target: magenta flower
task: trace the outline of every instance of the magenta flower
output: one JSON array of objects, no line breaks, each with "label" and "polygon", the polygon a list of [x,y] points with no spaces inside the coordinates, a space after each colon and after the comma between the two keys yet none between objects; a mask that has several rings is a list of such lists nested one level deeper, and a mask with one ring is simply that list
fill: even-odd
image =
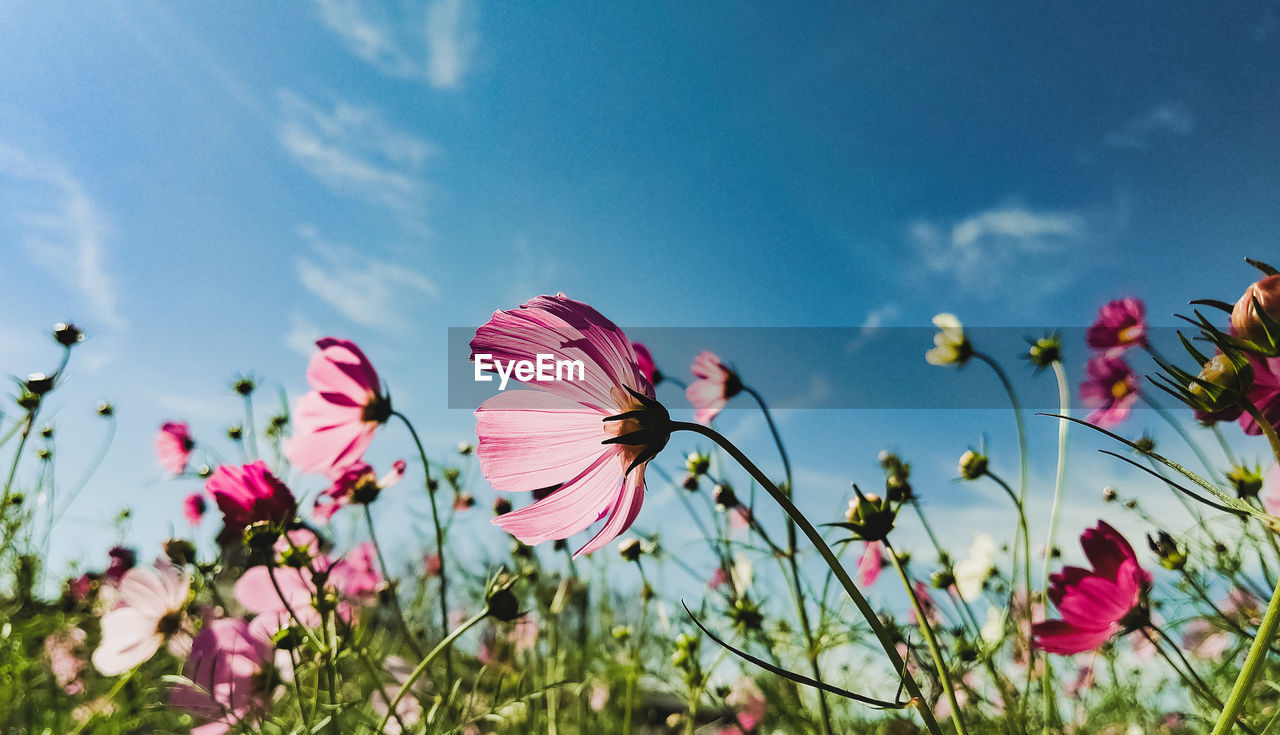
[{"label": "magenta flower", "polygon": [[292,519],[296,510],[296,502],[290,490],[268,470],[264,461],[259,461],[238,467],[226,465],[220,466],[206,482],[206,489],[214,499],[223,515],[226,528],[231,531],[238,531],[255,522],[266,521],[275,524],[282,524]]},{"label": "magenta flower", "polygon": [[879,541],[865,543],[864,553],[861,557],[857,568],[859,585],[864,588],[872,586],[878,578],[886,562],[883,553],[883,544]]},{"label": "magenta flower", "polygon": [[360,349],[353,342],[324,337],[316,342],[319,352],[313,356],[307,371],[307,378],[312,390],[299,399],[293,417],[293,436],[284,442],[285,454],[293,466],[303,472],[334,475],[361,459],[372,440],[377,427],[389,419],[392,411],[389,397],[383,392],[378,374]]},{"label": "magenta flower", "polygon": [[636,356],[638,366],[641,372],[651,385],[656,387],[662,380],[662,376],[655,363],[650,352],[646,346],[639,342],[632,342],[632,346]]},{"label": "magenta flower", "polygon": [[[1250,353],[1247,356],[1253,368],[1253,384],[1248,394],[1248,399],[1272,425],[1280,424],[1280,357],[1266,359]],[[1254,436],[1262,434],[1261,428],[1255,419],[1247,412],[1242,412],[1237,419],[1244,433]]]},{"label": "magenta flower", "polygon": [[1099,354],[1087,362],[1086,369],[1088,379],[1079,387],[1084,404],[1094,409],[1087,417],[1088,421],[1102,427],[1113,427],[1125,420],[1138,396],[1139,380],[1125,361],[1120,358]]},{"label": "magenta flower", "polygon": [[183,508],[185,517],[192,526],[196,526],[200,524],[207,509],[207,503],[202,492],[193,492],[184,499],[184,504]]},{"label": "magenta flower", "polygon": [[125,574],[136,566],[136,552],[131,548],[120,546],[115,546],[108,551],[110,562],[103,576],[112,584],[120,583]]},{"label": "magenta flower", "polygon": [[332,566],[329,571],[329,581],[344,598],[351,601],[370,602],[375,600],[378,592],[384,584],[384,579],[380,573],[376,559],[376,551],[370,542],[364,542],[355,547]]},{"label": "magenta flower", "polygon": [[269,702],[272,663],[275,650],[269,639],[256,632],[242,619],[221,618],[207,622],[195,639],[183,672],[188,681],[175,687],[170,693],[170,704],[207,723],[192,730],[193,735],[222,735],[243,721],[257,717]]},{"label": "magenta flower", "polygon": [[347,467],[334,481],[331,486],[316,499],[312,512],[313,518],[326,524],[340,508],[350,503],[367,504],[375,500],[382,490],[396,484],[403,478],[406,468],[405,460],[396,460],[392,466],[392,470],[379,478],[371,466],[361,460]]},{"label": "magenta flower", "polygon": [[718,356],[711,352],[703,350],[695,359],[691,368],[692,373],[697,379],[686,388],[686,397],[696,409],[695,420],[703,424],[709,424],[724,407],[729,399],[741,392],[742,383],[738,375],[722,363]]},{"label": "magenta flower", "polygon": [[133,568],[124,574],[119,587],[120,606],[106,613],[101,620],[101,642],[92,655],[92,663],[103,675],[112,676],[121,674],[150,659],[162,645],[173,640],[182,632],[183,614],[189,591],[189,581],[179,572],[171,567],[153,568]]},{"label": "magenta flower", "polygon": [[190,434],[188,425],[184,422],[166,422],[162,426],[155,440],[155,449],[158,461],[162,469],[172,475],[180,475],[185,472],[194,444]]},{"label": "magenta flower", "polygon": [[1092,348],[1099,350],[1108,357],[1117,357],[1131,347],[1144,345],[1146,341],[1147,329],[1144,304],[1140,299],[1130,298],[1108,302],[1099,309],[1098,318],[1086,331],[1086,342]]},{"label": "magenta flower", "polygon": [[316,578],[323,578],[325,589],[339,594],[338,615],[349,620],[354,606],[373,602],[384,581],[378,569],[372,544],[364,543],[336,562],[320,551],[318,539],[311,532],[299,529],[290,532],[275,542],[276,566],[255,565],[246,570],[235,583],[234,590],[237,601],[248,611],[256,616],[252,622],[254,630],[268,637],[278,630],[293,624],[295,615],[298,622],[307,627],[317,627],[323,621],[314,603],[319,593],[316,584]]},{"label": "magenta flower", "polygon": [[483,475],[494,488],[503,492],[547,490],[550,494],[530,505],[492,520],[526,545],[566,538],[605,518],[603,526],[575,555],[599,550],[631,526],[643,501],[645,464],[665,446],[670,434],[668,411],[655,400],[653,387],[641,373],[634,349],[620,329],[589,306],[561,295],[537,297],[515,310],[496,312],[471,341],[472,359],[482,354],[489,364],[536,361],[538,355],[550,355],[556,360],[580,361],[585,367],[584,379],[537,382],[532,390],[507,390],[485,401],[477,411],[478,458]]},{"label": "magenta flower", "polygon": [[1151,575],[1140,567],[1130,544],[1113,528],[1101,520],[1096,528],[1086,529],[1081,537],[1081,544],[1092,569],[1069,566],[1050,576],[1049,596],[1063,619],[1038,622],[1033,625],[1033,640],[1037,647],[1048,652],[1066,655],[1095,650],[1117,634],[1124,634],[1145,626],[1149,617],[1144,598],[1152,580]]}]

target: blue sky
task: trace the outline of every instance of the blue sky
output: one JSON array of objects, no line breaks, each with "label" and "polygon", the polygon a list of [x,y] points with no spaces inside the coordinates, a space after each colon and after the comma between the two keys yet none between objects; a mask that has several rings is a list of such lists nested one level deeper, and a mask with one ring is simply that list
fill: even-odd
[{"label": "blue sky", "polygon": [[[363,344],[438,454],[473,432],[469,411],[445,409],[446,328],[473,324],[542,292],[565,291],[626,326],[923,326],[940,310],[989,326],[1085,326],[1103,300],[1132,294],[1147,299],[1154,322],[1167,325],[1190,297],[1234,298],[1253,276],[1241,257],[1274,258],[1280,237],[1280,77],[1280,5],[1244,2],[1225,7],[1088,3],[1025,8],[987,2],[852,10],[843,4],[533,4],[443,0],[411,5],[321,0],[296,4],[4,3],[0,12],[0,242],[5,261],[0,370],[15,375],[49,367],[56,356],[43,330],[67,318],[89,329],[58,407],[61,454],[73,471],[95,444],[92,404],[104,397],[120,405],[117,446],[58,535],[60,559],[99,555],[114,535],[104,518],[126,503],[135,510],[133,539],[163,538],[189,485],[162,481],[151,457],[151,435],[163,419],[187,419],[211,445],[240,412],[227,384],[240,371],[299,394],[310,340],[331,333]],[[986,434],[996,449],[1009,443],[1006,413],[787,412],[783,427],[814,488],[814,512],[838,511],[850,478],[873,484],[879,448],[899,448],[944,489],[959,454]],[[1082,439],[1079,484],[1090,499],[1117,469],[1096,459]],[[768,458],[761,424],[743,412],[725,426]],[[1051,474],[1055,428],[1045,423],[1035,438],[1039,477]],[[941,492],[934,503],[981,512],[990,497]],[[406,438],[393,430],[375,451],[381,458],[408,452]],[[779,355],[726,355],[745,372]]]}]

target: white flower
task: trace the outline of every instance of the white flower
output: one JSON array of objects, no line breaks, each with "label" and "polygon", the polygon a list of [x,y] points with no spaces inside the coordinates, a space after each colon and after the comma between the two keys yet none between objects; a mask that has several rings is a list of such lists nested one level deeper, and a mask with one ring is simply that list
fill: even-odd
[{"label": "white flower", "polygon": [[181,646],[185,636],[173,637],[181,632],[182,614],[189,591],[189,580],[175,569],[167,566],[160,568],[137,567],[126,572],[119,585],[121,606],[106,613],[101,620],[101,643],[92,656],[93,665],[104,675],[113,676],[121,674],[150,659],[166,640]]},{"label": "white flower", "polygon": [[1002,641],[1004,636],[1005,622],[1005,613],[994,607],[988,607],[987,620],[982,626],[980,630],[980,634],[984,642],[993,647],[998,646]]},{"label": "white flower", "polygon": [[965,601],[974,601],[981,595],[984,584],[994,570],[997,547],[995,540],[987,534],[979,534],[973,539],[968,558],[956,564],[954,571],[957,590]]},{"label": "white flower", "polygon": [[931,364],[943,366],[954,364],[963,366],[972,355],[972,348],[960,322],[953,314],[943,313],[935,316],[931,322],[940,330],[934,337],[935,347],[926,352],[926,361]]}]

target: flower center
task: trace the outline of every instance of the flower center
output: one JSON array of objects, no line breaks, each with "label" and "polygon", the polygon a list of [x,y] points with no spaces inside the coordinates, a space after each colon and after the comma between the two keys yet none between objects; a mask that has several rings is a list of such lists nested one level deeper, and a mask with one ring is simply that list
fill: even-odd
[{"label": "flower center", "polygon": [[1118,341],[1123,344],[1135,342],[1141,338],[1142,334],[1142,325],[1134,324],[1119,330],[1117,334]]},{"label": "flower center", "polygon": [[604,432],[607,437],[601,443],[622,445],[621,457],[628,473],[637,466],[657,455],[667,445],[672,429],[668,411],[656,400],[631,389],[619,386],[611,391],[619,410],[618,414],[604,418]]},{"label": "flower center", "polygon": [[1132,390],[1127,380],[1122,379],[1114,382],[1111,386],[1111,393],[1114,399],[1119,400],[1130,394]]},{"label": "flower center", "polygon": [[156,632],[161,635],[167,638],[175,633],[179,630],[181,624],[182,616],[181,612],[176,611],[172,611],[167,613],[158,620],[156,627]]},{"label": "flower center", "polygon": [[363,407],[362,416],[362,421],[381,424],[386,422],[392,416],[392,406],[389,398],[373,392],[371,392],[368,400]]}]

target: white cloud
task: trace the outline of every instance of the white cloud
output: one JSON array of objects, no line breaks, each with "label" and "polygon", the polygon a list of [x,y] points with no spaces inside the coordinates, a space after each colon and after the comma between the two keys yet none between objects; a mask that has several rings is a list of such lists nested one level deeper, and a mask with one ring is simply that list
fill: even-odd
[{"label": "white cloud", "polygon": [[1104,137],[1104,143],[1111,147],[1135,150],[1148,150],[1158,138],[1189,135],[1194,129],[1195,121],[1189,110],[1181,103],[1165,103],[1129,120],[1119,129],[1111,132]]},{"label": "white cloud", "polygon": [[851,354],[860,350],[871,338],[877,331],[887,323],[896,319],[900,316],[901,310],[897,304],[889,303],[871,310],[864,319],[857,336],[846,345],[845,349],[846,353]]},{"label": "white cloud", "polygon": [[433,0],[427,4],[400,2],[390,4],[365,0],[315,0],[322,22],[337,35],[351,53],[390,76],[423,78],[436,89],[458,89],[470,67],[478,38],[475,28],[478,9],[474,0]]},{"label": "white cloud", "polygon": [[962,285],[973,287],[990,283],[1004,273],[1012,263],[1027,255],[1056,253],[1068,244],[1082,240],[1087,233],[1086,218],[1076,213],[1032,210],[1021,206],[1011,205],[991,209],[971,215],[948,225],[922,220],[909,224],[907,238],[926,269],[936,274],[946,275]]},{"label": "white cloud", "polygon": [[127,326],[118,311],[114,280],[106,267],[109,226],[82,184],[57,160],[35,157],[16,147],[0,141],[0,237],[20,244],[31,260],[68,288],[77,292],[97,323],[110,328],[122,329]]},{"label": "white cloud", "polygon": [[355,196],[392,209],[411,213],[420,212],[426,197],[426,185],[420,174],[423,165],[437,150],[432,143],[391,127],[375,110],[338,101],[327,111],[291,91],[284,90],[278,93],[282,115],[277,137],[288,153],[311,174],[337,193]]},{"label": "white cloud", "polygon": [[290,327],[285,336],[285,346],[291,350],[305,357],[309,358],[315,350],[315,342],[324,336],[320,328],[299,314],[290,315]]},{"label": "white cloud", "polygon": [[405,329],[409,322],[408,312],[411,303],[423,296],[433,299],[439,299],[439,290],[436,284],[415,270],[399,264],[376,259],[351,249],[326,243],[319,239],[313,228],[303,227],[299,233],[310,242],[313,257],[299,257],[296,262],[298,276],[305,289],[355,323],[384,331]]}]

